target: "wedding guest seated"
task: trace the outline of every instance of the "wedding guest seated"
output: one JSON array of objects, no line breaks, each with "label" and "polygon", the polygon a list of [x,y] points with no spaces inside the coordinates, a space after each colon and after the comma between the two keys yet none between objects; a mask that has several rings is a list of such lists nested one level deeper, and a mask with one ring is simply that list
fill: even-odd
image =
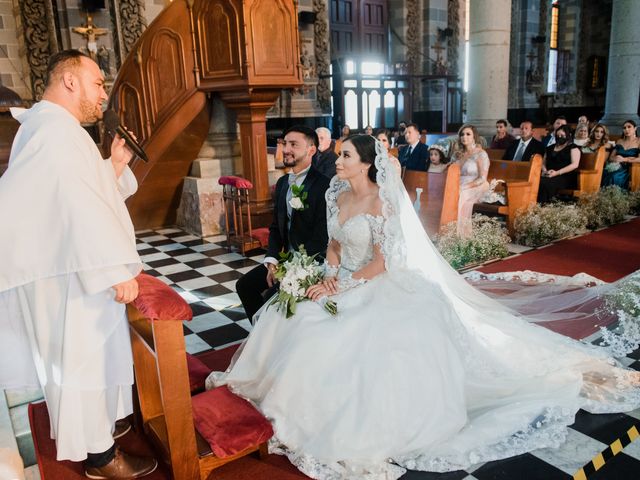
[{"label": "wedding guest seated", "polygon": [[444,147],[438,144],[435,144],[429,147],[430,160],[429,173],[441,173],[445,171],[448,165],[448,160],[446,156],[446,151]]},{"label": "wedding guest seated", "polygon": [[399,153],[399,159],[401,166],[409,170],[424,171],[428,171],[429,165],[429,147],[424,143],[420,142],[420,131],[418,125],[414,123],[411,123],[407,125],[405,136],[407,144]]},{"label": "wedding guest seated", "polygon": [[595,153],[599,148],[603,146],[607,146],[611,150],[614,143],[609,140],[609,135],[608,128],[604,125],[598,122],[592,130],[586,143],[582,147],[582,153]]},{"label": "wedding guest seated", "polygon": [[603,186],[612,185],[616,185],[622,188],[628,188],[630,176],[629,169],[629,163],[640,163],[640,140],[637,136],[636,131],[636,123],[632,120],[626,120],[623,125],[623,137],[617,141],[605,167],[602,183]]},{"label": "wedding guest seated", "polygon": [[544,148],[541,142],[533,137],[533,123],[527,120],[520,124],[521,136],[519,140],[512,143],[506,150],[503,156],[503,160],[526,161],[530,161],[531,157],[536,154],[544,155]]},{"label": "wedding guest seated", "polygon": [[339,138],[340,141],[343,141],[351,135],[350,126],[345,124],[342,128],[341,132],[341,136]]},{"label": "wedding guest seated", "polygon": [[318,150],[314,156],[312,162],[313,165],[321,174],[330,179],[336,174],[336,169],[335,162],[338,157],[332,146],[331,131],[325,127],[320,127],[315,130],[319,141]]},{"label": "wedding guest seated", "polygon": [[459,197],[457,231],[459,236],[467,238],[472,235],[472,217],[473,205],[479,201],[489,189],[490,185],[487,180],[490,163],[489,157],[481,145],[479,133],[474,125],[464,124],[458,132],[458,139],[459,147],[452,156],[451,163],[458,163],[460,167],[460,192]]},{"label": "wedding guest seated", "polygon": [[553,145],[547,147],[543,163],[538,195],[538,202],[545,203],[552,201],[560,189],[575,189],[577,185],[577,174],[576,170],[579,166],[581,153],[580,148],[572,142],[571,128],[567,125],[563,125],[555,130],[554,135],[555,141]]},{"label": "wedding guest seated", "polygon": [[398,128],[398,135],[395,140],[394,146],[398,147],[398,146],[407,144],[407,141],[405,137],[407,125],[407,123],[403,121],[399,123]]},{"label": "wedding guest seated", "polygon": [[[391,147],[390,141],[391,137],[390,131],[386,129],[378,129],[375,138],[381,142],[388,152]],[[398,171],[401,171],[400,161],[394,156],[388,153],[389,160],[397,167]]]},{"label": "wedding guest seated", "polygon": [[580,147],[584,146],[589,139],[588,126],[586,123],[579,123],[576,128],[574,136],[574,144]]},{"label": "wedding guest seated", "polygon": [[578,117],[578,125],[584,124],[585,125],[589,126],[589,121],[587,116],[583,115],[582,115]]},{"label": "wedding guest seated", "polygon": [[368,135],[372,136],[373,134],[373,127],[371,125],[367,125],[365,128],[365,134]]},{"label": "wedding guest seated", "polygon": [[507,149],[516,139],[509,133],[508,128],[508,123],[506,119],[501,119],[496,122],[496,135],[492,139],[490,146],[491,149]]},{"label": "wedding guest seated", "polygon": [[560,126],[568,124],[565,116],[559,116],[555,118],[552,127],[551,132],[546,136],[542,139],[542,143],[545,148],[554,144],[555,144],[555,132]]}]

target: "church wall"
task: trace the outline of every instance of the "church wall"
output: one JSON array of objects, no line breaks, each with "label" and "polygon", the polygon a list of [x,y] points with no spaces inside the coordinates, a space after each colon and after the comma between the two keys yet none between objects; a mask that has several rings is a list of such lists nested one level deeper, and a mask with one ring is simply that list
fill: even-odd
[{"label": "church wall", "polygon": [[23,54],[24,46],[24,42],[20,36],[19,28],[20,22],[18,6],[17,0],[0,0],[0,80],[3,85],[10,88],[20,95],[23,99],[28,100],[32,98],[30,79],[28,72],[29,70]]},{"label": "church wall", "polygon": [[163,9],[168,2],[169,4],[169,0],[145,0],[144,4],[145,6],[145,17],[147,21],[147,25],[150,24]]}]

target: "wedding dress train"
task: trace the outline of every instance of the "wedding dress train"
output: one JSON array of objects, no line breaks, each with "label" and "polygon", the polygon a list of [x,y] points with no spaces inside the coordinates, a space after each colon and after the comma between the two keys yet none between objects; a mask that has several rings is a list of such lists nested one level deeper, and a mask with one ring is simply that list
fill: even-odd
[{"label": "wedding dress train", "polygon": [[[329,235],[341,244],[340,276],[347,277],[372,260],[374,244],[382,248],[387,272],[334,296],[339,312],[334,318],[315,302],[300,302],[295,315],[288,319],[274,307],[266,307],[227,372],[212,374],[207,386],[226,384],[238,394],[252,401],[273,423],[275,435],[269,445],[272,452],[284,454],[304,473],[315,479],[397,479],[408,469],[443,472],[467,468],[471,465],[561,444],[580,407],[595,413],[626,411],[640,407],[640,385],[637,374],[618,365],[606,350],[571,340],[534,324],[514,307],[528,304],[517,296],[507,307],[470,286],[440,258],[423,231],[397,175],[387,167],[386,154],[379,150],[376,162],[384,215],[357,215],[339,224],[337,197],[350,186],[334,177],[327,195]],[[594,290],[569,284],[568,288],[554,286],[554,298]],[[572,318],[572,312],[554,318]]]}]

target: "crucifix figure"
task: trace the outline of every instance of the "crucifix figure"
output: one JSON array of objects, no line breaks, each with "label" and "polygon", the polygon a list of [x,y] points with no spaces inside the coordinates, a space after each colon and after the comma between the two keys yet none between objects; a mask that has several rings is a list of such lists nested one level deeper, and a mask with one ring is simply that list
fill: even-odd
[{"label": "crucifix figure", "polygon": [[447,47],[442,46],[439,40],[431,48],[436,51],[437,58],[435,64],[434,62],[433,68],[434,74],[439,75],[443,75],[447,73],[447,65],[443,61],[442,57],[442,53]]},{"label": "crucifix figure", "polygon": [[87,49],[92,59],[97,61],[97,53],[98,51],[96,37],[109,33],[107,29],[99,28],[93,24],[91,15],[87,14],[87,21],[85,26],[77,27],[73,27],[72,31],[84,37],[87,42]]}]

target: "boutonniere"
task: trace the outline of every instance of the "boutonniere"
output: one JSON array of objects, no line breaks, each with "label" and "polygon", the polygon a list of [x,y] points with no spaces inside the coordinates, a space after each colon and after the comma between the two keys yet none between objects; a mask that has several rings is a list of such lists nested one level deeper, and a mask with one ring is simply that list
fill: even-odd
[{"label": "boutonniere", "polygon": [[291,187],[292,197],[289,202],[290,206],[295,210],[305,210],[308,206],[306,200],[309,192],[304,191],[304,186],[300,186],[293,184]]}]

